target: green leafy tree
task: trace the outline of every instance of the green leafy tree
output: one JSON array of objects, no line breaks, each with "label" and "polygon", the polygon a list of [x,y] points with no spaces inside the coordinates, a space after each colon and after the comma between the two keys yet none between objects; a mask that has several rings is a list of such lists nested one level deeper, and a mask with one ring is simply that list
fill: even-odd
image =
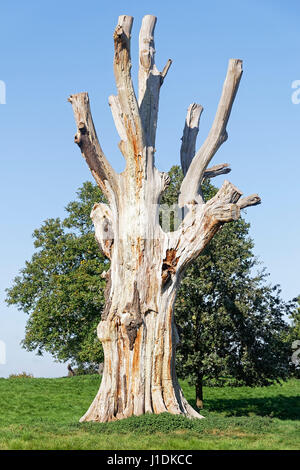
[{"label": "green leafy tree", "polygon": [[[196,260],[187,272],[177,299],[176,308],[176,320],[182,341],[178,351],[177,369],[180,376],[188,379],[196,386],[197,406],[201,406],[203,381],[208,384],[221,384],[226,376],[236,383],[254,385],[262,385],[286,376],[289,345],[281,339],[287,327],[282,317],[290,307],[280,299],[279,287],[270,288],[264,283],[266,275],[261,273],[254,276],[252,272],[257,264],[252,252],[253,243],[248,234],[249,225],[242,219],[224,226],[200,258]],[[102,348],[96,334],[96,329],[104,304],[105,278],[100,276],[108,269],[108,262],[98,249],[90,214],[93,204],[104,200],[100,190],[87,181],[78,192],[78,199],[66,206],[67,216],[64,220],[50,218],[33,234],[36,251],[15,279],[12,287],[7,292],[7,303],[16,305],[29,315],[23,345],[28,351],[49,352],[59,361],[70,361],[82,368],[93,367],[103,360]],[[177,199],[183,172],[177,167],[173,167],[170,172],[170,184],[162,200],[163,204],[172,205]],[[213,196],[217,190],[207,181],[204,185],[204,192],[207,199]],[[175,229],[179,222],[175,212],[171,227]]]},{"label": "green leafy tree", "polygon": [[35,252],[15,279],[11,288],[7,290],[7,303],[16,305],[29,315],[23,345],[29,352],[35,350],[40,354],[47,350],[58,361],[69,361],[82,367],[95,365],[103,360],[102,346],[97,337],[96,330],[104,303],[105,280],[101,278],[102,272],[107,269],[107,260],[101,254],[95,240],[92,222],[89,215],[93,204],[104,200],[100,190],[90,182],[86,182],[78,192],[78,199],[66,206],[67,216],[64,220],[56,219],[48,219],[33,233]]},{"label": "green leafy tree", "polygon": [[[195,386],[197,407],[203,407],[203,383],[217,385],[221,385],[225,381],[236,384],[257,385],[265,385],[287,377],[289,357],[288,348],[284,340],[288,327],[283,316],[289,313],[293,303],[286,303],[281,300],[279,286],[269,287],[266,282],[267,275],[264,271],[254,274],[259,265],[253,254],[253,242],[249,236],[249,225],[242,218],[224,226],[211,242],[199,258],[195,260],[187,272],[177,297],[175,316],[180,336],[181,343],[178,348],[177,359],[177,369],[180,376],[187,379]],[[162,202],[171,205],[176,200],[182,177],[180,167],[173,167],[170,173],[171,184]],[[205,198],[210,199],[217,191],[207,180],[203,188]]]}]

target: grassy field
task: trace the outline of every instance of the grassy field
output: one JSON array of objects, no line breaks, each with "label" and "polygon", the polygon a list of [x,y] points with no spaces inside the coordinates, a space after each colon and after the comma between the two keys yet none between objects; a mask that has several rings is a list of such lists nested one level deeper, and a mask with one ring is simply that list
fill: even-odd
[{"label": "grassy field", "polygon": [[[78,423],[79,418],[87,409],[99,386],[99,376],[77,376],[79,377],[52,379],[0,379],[0,449],[108,449],[113,450],[132,449],[181,449],[300,449],[300,380],[292,380],[281,385],[253,389],[246,387],[235,388],[231,387],[205,389],[205,410],[201,413],[207,418],[202,420],[189,420],[183,417],[164,414],[156,416],[147,415],[110,423]],[[193,406],[193,389],[186,382],[181,383],[187,398]]]}]

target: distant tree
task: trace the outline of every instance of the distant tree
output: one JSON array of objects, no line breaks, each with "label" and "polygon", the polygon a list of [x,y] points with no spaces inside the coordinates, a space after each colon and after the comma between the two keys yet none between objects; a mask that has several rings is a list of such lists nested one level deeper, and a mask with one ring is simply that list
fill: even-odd
[{"label": "distant tree", "polygon": [[[289,328],[283,317],[291,311],[292,303],[286,303],[281,299],[279,286],[270,287],[266,283],[266,275],[264,271],[254,274],[259,266],[252,252],[253,242],[249,236],[249,225],[242,218],[224,226],[214,238],[198,259],[196,259],[187,271],[178,294],[175,306],[175,317],[180,335],[177,357],[177,369],[180,376],[187,379],[195,385],[197,406],[201,408],[203,404],[203,383],[221,385],[226,380],[234,384],[259,385],[266,385],[288,376],[290,355],[284,338]],[[176,199],[182,177],[180,167],[173,167],[170,172],[171,184],[164,197],[163,202],[172,205]],[[216,189],[207,180],[202,189],[206,200],[214,196]],[[176,219],[173,226],[176,228]]]},{"label": "distant tree", "polygon": [[100,276],[108,267],[108,262],[99,250],[95,238],[90,213],[94,203],[104,200],[101,191],[90,182],[85,182],[78,192],[78,199],[66,206],[67,216],[63,221],[58,218],[46,220],[41,227],[33,232],[35,252],[32,257],[14,280],[12,287],[7,290],[7,304],[14,304],[29,315],[26,327],[25,337],[22,344],[29,351],[35,350],[40,354],[46,351],[59,361],[69,361],[83,368],[103,361],[103,353],[101,344],[97,338],[96,330],[104,303],[105,280]]}]

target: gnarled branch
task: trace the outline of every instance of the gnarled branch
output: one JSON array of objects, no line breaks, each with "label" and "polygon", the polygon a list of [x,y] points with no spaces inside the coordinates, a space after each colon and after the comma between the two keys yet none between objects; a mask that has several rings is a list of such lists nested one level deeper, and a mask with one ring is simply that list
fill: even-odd
[{"label": "gnarled branch", "polygon": [[134,90],[131,77],[130,41],[130,37],[133,20],[131,16],[123,15],[119,17],[118,24],[114,33],[114,44],[115,48],[114,61],[114,70],[118,94],[118,100],[122,116],[123,125],[126,132],[127,141],[121,144],[121,148],[126,159],[136,158],[142,155],[144,144],[144,136],[140,116],[139,109]]},{"label": "gnarled branch", "polygon": [[156,134],[159,99],[160,88],[171,65],[172,61],[169,59],[162,72],[159,72],[155,64],[154,30],[156,23],[156,17],[152,15],[147,15],[143,17],[139,38],[139,88],[138,101],[143,128],[147,137],[147,145],[150,146],[155,147],[155,140]]},{"label": "gnarled branch", "polygon": [[230,59],[229,62],[227,73],[215,118],[209,133],[204,143],[194,157],[190,165],[186,175],[182,183],[179,198],[179,204],[182,208],[186,204],[197,202],[203,204],[203,199],[199,192],[201,183],[205,169],[219,148],[227,139],[227,135],[226,128],[232,107],[238,88],[242,73],[242,61],[238,59]]},{"label": "gnarled branch", "polygon": [[88,93],[84,92],[77,94],[71,95],[68,100],[72,105],[76,124],[78,129],[75,137],[75,141],[81,149],[82,154],[86,161],[98,185],[101,189],[108,199],[110,199],[109,192],[106,184],[107,181],[113,190],[115,190],[117,183],[117,175],[106,158],[98,140],[91,113],[89,101]]},{"label": "gnarled branch", "polygon": [[205,170],[203,175],[203,179],[209,179],[220,175],[229,173],[232,170],[229,168],[229,164],[225,163],[221,164],[219,164]]},{"label": "gnarled branch", "polygon": [[220,203],[224,205],[229,204],[236,204],[239,200],[242,194],[242,192],[234,185],[230,182],[226,180],[225,180],[222,186],[218,191],[216,195],[208,201],[205,205],[208,208],[219,204]]},{"label": "gnarled branch", "polygon": [[237,203],[241,210],[242,209],[251,206],[259,205],[261,202],[261,198],[256,194],[255,194],[245,197],[238,201],[238,203]]},{"label": "gnarled branch", "polygon": [[181,148],[180,154],[182,171],[185,177],[187,172],[193,158],[194,158],[196,141],[199,130],[199,123],[203,108],[200,104],[192,103],[188,109],[183,132]]},{"label": "gnarled branch", "polygon": [[176,268],[177,272],[182,272],[204,249],[223,224],[231,221],[236,220],[240,217],[240,208],[238,202],[243,193],[231,183],[226,180],[215,196],[209,200],[205,205],[193,204],[189,207],[189,211],[177,231],[168,234],[169,243],[168,247],[170,251],[175,250],[178,261]]}]

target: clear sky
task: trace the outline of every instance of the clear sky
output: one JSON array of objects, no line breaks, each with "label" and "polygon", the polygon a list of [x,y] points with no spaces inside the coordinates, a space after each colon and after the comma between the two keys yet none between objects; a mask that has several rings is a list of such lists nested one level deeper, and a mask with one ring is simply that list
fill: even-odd
[{"label": "clear sky", "polygon": [[[68,94],[89,91],[94,119],[102,146],[116,170],[121,171],[124,163],[117,147],[118,139],[108,105],[108,96],[116,92],[112,66],[113,52],[112,34],[119,14],[127,14],[135,17],[132,37],[133,75],[136,82],[138,33],[142,16],[150,13],[159,17],[156,29],[156,61],[161,70],[169,57],[174,61],[162,88],[157,143],[157,167],[165,171],[179,162],[180,141],[187,107],[193,100],[204,106],[198,142],[203,141],[212,122],[225,76],[229,57],[244,60],[244,73],[228,126],[229,138],[214,158],[213,163],[230,162],[232,169],[229,179],[247,195],[256,192],[262,197],[263,205],[248,209],[246,217],[251,223],[251,235],[255,241],[255,252],[271,274],[270,281],[281,284],[283,297],[287,300],[299,294],[299,236],[300,232],[299,209],[299,160],[300,104],[292,104],[292,82],[300,79],[299,53],[300,37],[299,23],[300,5],[297,0],[226,0],[189,0],[113,1],[79,0],[12,1],[1,4],[0,51],[0,79],[6,83],[6,104],[0,104],[0,153],[1,167],[0,204],[1,211],[0,318],[0,341],[6,342],[7,360],[5,365],[0,365],[0,377],[24,370],[38,376],[58,376],[66,373],[66,366],[55,364],[49,356],[40,358],[23,350],[19,344],[24,334],[26,315],[12,307],[8,308],[4,302],[4,290],[33,253],[32,233],[46,218],[64,216],[64,208],[84,181],[91,179],[89,171],[73,140],[75,129],[71,106],[67,101]],[[224,178],[219,176],[214,182],[220,186]]]}]

